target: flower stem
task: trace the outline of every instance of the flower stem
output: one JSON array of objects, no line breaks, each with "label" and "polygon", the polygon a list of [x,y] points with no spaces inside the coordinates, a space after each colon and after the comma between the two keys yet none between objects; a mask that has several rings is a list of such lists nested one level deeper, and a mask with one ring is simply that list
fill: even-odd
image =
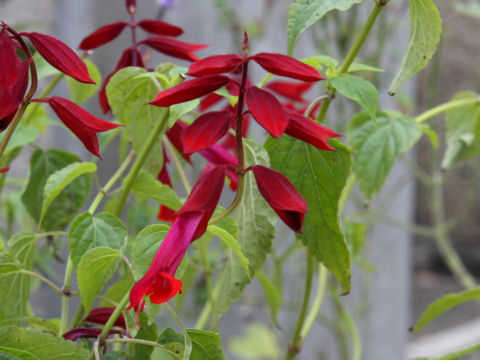
[{"label": "flower stem", "polygon": [[65,271],[62,297],[61,312],[61,317],[58,336],[62,336],[67,330],[68,325],[69,303],[69,296],[66,295],[69,294],[70,290],[72,273],[73,273],[73,262],[70,255],[67,261],[67,263]]},{"label": "flower stem", "polygon": [[145,162],[159,136],[164,130],[166,126],[169,115],[169,111],[165,111],[162,118],[160,119],[152,130],[145,144],[133,165],[131,170],[126,179],[126,182],[122,189],[117,205],[117,207],[114,213],[116,216],[120,216],[134,182],[137,176]]},{"label": "flower stem", "polygon": [[313,303],[309,313],[305,321],[301,330],[300,336],[303,340],[307,336],[313,325],[319,312],[323,302],[326,293],[326,289],[328,278],[328,273],[327,269],[323,264],[319,264],[318,269],[318,279],[317,292]]},{"label": "flower stem", "polygon": [[314,275],[314,264],[315,262],[314,255],[309,252],[307,254],[307,264],[305,286],[304,294],[303,299],[300,310],[293,336],[288,348],[286,355],[285,360],[290,360],[294,359],[301,349],[302,341],[303,343],[302,331],[307,314],[308,307],[311,293],[312,286]]},{"label": "flower stem", "polygon": [[20,269],[22,270],[15,271],[11,273],[18,273],[23,274],[34,277],[45,283],[47,285],[59,295],[61,296],[64,295],[61,289],[58,287],[52,282],[46,278],[41,275],[31,271],[24,269]]},{"label": "flower stem", "polygon": [[417,123],[421,123],[429,119],[448,111],[453,110],[467,106],[471,105],[480,104],[480,97],[475,98],[463,99],[451,101],[437,106],[428,110],[421,114],[416,117],[415,120]]}]

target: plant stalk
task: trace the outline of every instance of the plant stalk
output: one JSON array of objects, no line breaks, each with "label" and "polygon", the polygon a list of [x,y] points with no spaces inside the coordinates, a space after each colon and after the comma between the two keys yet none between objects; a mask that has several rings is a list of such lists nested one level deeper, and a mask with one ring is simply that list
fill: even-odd
[{"label": "plant stalk", "polygon": [[480,98],[476,97],[478,98],[463,99],[451,101],[437,106],[432,108],[417,116],[414,120],[418,123],[426,122],[425,121],[441,114],[445,112],[461,108],[466,106],[478,104],[480,103]]}]

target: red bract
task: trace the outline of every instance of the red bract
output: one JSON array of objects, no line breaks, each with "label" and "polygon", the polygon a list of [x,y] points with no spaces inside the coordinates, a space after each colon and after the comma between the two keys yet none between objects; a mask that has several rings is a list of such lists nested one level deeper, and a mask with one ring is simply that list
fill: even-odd
[{"label": "red bract", "polygon": [[264,198],[286,225],[296,232],[301,232],[302,228],[304,215],[307,211],[307,202],[298,192],[285,176],[279,172],[269,168],[258,165],[249,168],[248,170],[252,170],[256,179],[258,188]]},{"label": "red bract", "polygon": [[274,96],[267,91],[254,87],[250,87],[246,89],[245,100],[251,113],[258,123],[268,131],[272,136],[277,138],[281,136],[285,130],[288,124],[288,120],[280,103]]},{"label": "red bract", "polygon": [[266,70],[273,74],[283,76],[308,82],[318,81],[324,79],[318,72],[316,69],[293,58],[285,55],[272,53],[259,53],[249,58],[256,62]]},{"label": "red bract", "polygon": [[202,112],[206,110],[216,104],[224,98],[220,95],[215,93],[211,93],[200,100],[199,108],[200,112]]},{"label": "red bract", "polygon": [[2,167],[4,168],[0,168],[0,173],[5,173],[9,171],[9,167]]},{"label": "red bract", "polygon": [[232,54],[221,55],[211,56],[198,61],[190,65],[189,69],[188,74],[196,77],[208,75],[219,74],[233,71],[240,65],[244,62],[244,58],[238,55]]},{"label": "red bract", "polygon": [[165,37],[161,36],[157,36],[153,37],[150,37],[142,41],[140,44],[144,44],[149,46],[154,49],[162,53],[181,59],[191,61],[196,61],[199,59],[194,53],[194,52],[202,49],[209,46],[208,45],[198,44],[192,44],[183,42]]},{"label": "red bract", "polygon": [[86,66],[82,59],[65,44],[56,38],[43,34],[34,32],[30,33],[23,33],[21,34],[29,38],[33,45],[43,58],[54,67],[65,74],[70,76],[79,81],[85,83],[95,83],[90,77]]},{"label": "red bract", "polygon": [[20,63],[16,69],[15,78],[11,77],[5,82],[5,85],[12,84],[8,87],[4,87],[0,85],[0,120],[4,125],[8,126],[22,101],[28,86],[28,73],[30,64],[33,59],[29,59],[21,63]]},{"label": "red bract", "polygon": [[343,136],[336,133],[330,129],[315,122],[305,117],[293,110],[285,109],[289,121],[285,133],[310,144],[321,150],[327,150],[336,151],[327,141],[326,138],[333,138]]},{"label": "red bract", "polygon": [[6,89],[10,88],[17,82],[18,78],[18,69],[21,65],[21,61],[18,57],[16,53],[16,47],[14,41],[11,39],[6,30],[0,30],[0,69],[1,67],[0,76],[0,87]]},{"label": "red bract", "polygon": [[229,128],[230,120],[232,117],[232,113],[225,111],[219,111],[215,112],[209,112],[197,118],[193,124],[185,129],[182,133],[182,140],[184,151],[187,153],[192,153],[209,147],[214,144],[226,134]]},{"label": "red bract", "polygon": [[111,41],[120,35],[121,33],[128,24],[127,22],[120,21],[101,27],[83,39],[79,46],[80,49],[85,50],[91,50]]},{"label": "red bract", "polygon": [[238,176],[235,170],[238,166],[238,159],[227,151],[227,149],[220,145],[214,144],[208,148],[198,151],[210,164],[220,166],[225,166],[225,171],[227,176],[230,180],[230,187],[233,191],[237,191],[238,181]]},{"label": "red bract", "polygon": [[49,97],[51,98],[39,99],[35,99],[36,102],[47,102],[49,104],[60,119],[80,140],[85,145],[86,149],[96,156],[100,157],[97,133],[107,131],[115,128],[121,126],[121,125],[116,124],[102,120],[92,115],[74,103],[66,99],[59,97]]},{"label": "red bract", "polygon": [[130,47],[123,51],[120,59],[117,64],[116,71],[129,66],[134,66],[145,67],[145,65],[143,61],[143,56],[141,52],[135,47]]},{"label": "red bract", "polygon": [[312,83],[294,83],[286,81],[273,81],[275,82],[267,83],[266,87],[274,92],[291,100],[296,101],[302,102],[306,101],[302,98],[302,94],[311,88]]},{"label": "red bract", "polygon": [[212,75],[190,80],[177,85],[164,91],[160,92],[154,100],[150,102],[150,104],[162,107],[168,107],[172,105],[195,99],[210,93],[218,89],[227,84],[231,80],[227,77],[222,75]]},{"label": "red bract", "polygon": [[[91,310],[89,315],[82,321],[88,323],[100,324],[105,325],[108,320],[112,314],[116,307],[98,307],[100,308],[95,308]],[[113,325],[119,327],[126,329],[125,317],[121,313]]]},{"label": "red bract", "polygon": [[185,160],[189,163],[191,163],[190,155],[186,154],[184,150],[181,135],[185,128],[186,129],[188,125],[182,121],[181,120],[177,120],[173,126],[168,130],[166,131],[166,135],[168,139],[172,144],[179,152]]},{"label": "red bract", "polygon": [[162,21],[149,19],[144,19],[137,23],[137,25],[147,32],[158,35],[171,36],[178,36],[183,34],[183,29],[179,27]]}]

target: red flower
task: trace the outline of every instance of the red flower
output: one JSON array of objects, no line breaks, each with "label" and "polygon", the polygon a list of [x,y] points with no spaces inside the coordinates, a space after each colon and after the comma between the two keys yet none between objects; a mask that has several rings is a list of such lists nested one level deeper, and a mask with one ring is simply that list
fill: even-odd
[{"label": "red flower", "polygon": [[96,30],[92,33],[83,39],[79,46],[79,49],[84,50],[91,50],[103,45],[109,42],[118,37],[128,24],[128,23],[123,21],[119,21],[108,25],[103,26]]},{"label": "red flower", "polygon": [[97,133],[107,131],[115,128],[121,126],[121,125],[116,124],[102,120],[92,115],[74,103],[66,99],[59,97],[49,97],[51,98],[38,99],[32,100],[36,102],[46,102],[49,104],[60,119],[80,140],[85,145],[86,149],[96,156],[100,157]]},{"label": "red flower", "polygon": [[150,37],[140,42],[139,44],[144,44],[162,53],[181,59],[191,61],[195,61],[199,59],[193,52],[200,50],[209,46],[210,45],[198,44],[192,44],[183,42],[165,37],[161,36],[156,36],[154,37]]},{"label": "red flower", "polygon": [[[100,308],[95,308],[91,310],[89,314],[82,322],[89,323],[100,324],[105,325],[108,320],[112,314],[116,307],[98,307]],[[121,313],[113,325],[119,327],[126,329],[125,317]]]},{"label": "red flower", "polygon": [[175,217],[175,211],[163,205],[160,205],[158,214],[157,215],[157,219],[161,221],[172,223],[174,221]]},{"label": "red flower", "polygon": [[307,211],[307,202],[298,192],[285,176],[279,172],[269,168],[258,165],[249,168],[248,170],[252,170],[256,179],[257,185],[260,192],[267,202],[278,215],[286,225],[296,232],[301,232],[302,228],[304,215]]},{"label": "red flower", "polygon": [[266,87],[274,92],[291,100],[301,102],[305,102],[302,96],[304,92],[308,90],[312,87],[312,83],[295,83],[287,81],[274,81],[267,84]]},{"label": "red flower", "polygon": [[0,173],[5,173],[9,171],[9,167],[2,167],[4,168],[0,168]]},{"label": "red flower", "polygon": [[316,69],[293,58],[285,55],[273,53],[259,53],[249,58],[259,64],[264,69],[273,74],[283,76],[308,82],[312,82],[321,80],[325,80],[318,72]]},{"label": "red flower", "polygon": [[[82,327],[80,328],[75,328],[69,331],[62,335],[66,340],[74,341],[79,338],[97,338],[100,334],[102,330],[103,329],[96,328],[92,328]],[[122,335],[127,335],[125,331],[121,330],[110,330],[109,335],[117,334]]]},{"label": "red flower", "polygon": [[175,273],[191,242],[198,238],[205,232],[208,222],[216,207],[222,191],[225,174],[223,167],[217,167],[204,174],[198,179],[185,203],[177,213],[171,228],[157,252],[147,272],[132,288],[130,294],[130,304],[129,309],[134,308],[137,312],[143,308],[144,302],[143,297],[148,295],[153,303],[161,303],[165,302],[182,290],[182,282],[174,277]]},{"label": "red flower", "polygon": [[224,55],[217,55],[208,57],[198,61],[190,65],[188,73],[189,75],[197,77],[208,75],[219,74],[233,71],[246,60],[242,57],[235,54],[226,54]]},{"label": "red flower", "polygon": [[162,21],[149,19],[144,19],[137,23],[137,26],[141,27],[145,31],[154,34],[158,35],[171,36],[178,36],[183,34],[183,29],[179,27]]}]

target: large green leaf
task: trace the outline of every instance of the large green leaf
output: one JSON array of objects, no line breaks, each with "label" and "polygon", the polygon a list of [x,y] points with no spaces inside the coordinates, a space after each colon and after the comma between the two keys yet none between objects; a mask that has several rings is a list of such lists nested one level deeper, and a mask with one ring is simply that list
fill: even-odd
[{"label": "large green leaf", "polygon": [[297,42],[302,32],[322,18],[327,12],[334,10],[346,11],[355,4],[362,2],[362,0],[295,0],[290,6],[288,16],[287,32],[288,54],[293,55]]},{"label": "large green leaf", "polygon": [[[13,273],[0,278],[0,302],[3,306],[0,306],[0,321],[3,320],[17,318],[27,315],[28,303],[30,292],[30,276],[18,273]],[[11,255],[3,254],[1,261],[5,264],[0,268],[13,270],[13,267],[18,266],[24,269],[31,270],[34,261],[35,243],[37,238],[36,234],[29,232],[21,232],[16,234],[8,240],[7,249]]]},{"label": "large green leaf", "polygon": [[[31,216],[38,222],[40,219],[44,194],[44,188],[48,178],[52,174],[70,164],[81,161],[77,156],[69,153],[57,150],[51,150],[45,151],[38,149],[31,155],[29,181],[22,195],[22,201]],[[90,190],[91,181],[89,175],[83,175],[71,182],[51,204],[48,211],[45,215],[41,225],[44,230],[50,230],[62,228],[72,219],[81,207],[87,198]]]},{"label": "large green leaf", "polygon": [[137,176],[133,185],[132,190],[135,195],[143,199],[151,199],[157,201],[162,204],[174,210],[178,210],[182,206],[182,202],[174,190],[167,185],[163,184],[156,179],[153,175],[146,171],[142,170]]},{"label": "large green leaf", "polygon": [[413,146],[420,138],[422,134],[422,130],[413,118],[397,113],[383,111],[378,113],[375,121],[365,112],[357,114],[347,128],[347,136],[356,157],[354,168],[361,189],[368,198],[379,192],[395,161],[398,156]]},{"label": "large green leaf", "polygon": [[87,349],[76,343],[52,335],[29,329],[14,327],[1,327],[0,332],[1,346],[17,349],[27,352],[41,360],[85,360],[89,353]]},{"label": "large green leaf", "polygon": [[390,88],[389,92],[392,96],[403,83],[415,75],[424,68],[426,67],[429,61],[435,53],[442,33],[442,21],[438,10],[433,0],[409,0],[410,8],[410,22],[411,30],[406,52],[401,67]]},{"label": "large green leaf", "polygon": [[413,331],[418,331],[420,330],[429,323],[447,311],[465,302],[473,300],[480,300],[480,288],[475,288],[477,289],[467,290],[462,292],[449,294],[442,297],[438,299],[429,305],[422,315],[413,328]]},{"label": "large green leaf", "polygon": [[106,247],[96,247],[87,251],[82,257],[78,265],[77,278],[81,301],[85,309],[85,313],[88,314],[94,302],[97,295],[99,294],[103,287],[109,280],[113,274],[112,272],[113,266],[122,255],[118,250]]},{"label": "large green leaf", "polygon": [[308,211],[304,218],[303,229],[299,237],[307,247],[335,276],[342,286],[343,292],[348,293],[350,289],[350,256],[342,233],[339,224],[338,203],[342,190],[351,170],[351,156],[349,148],[335,140],[329,141],[338,151],[324,151],[288,136],[283,136],[280,140],[268,139],[265,145],[270,155],[272,167],[285,175],[308,202]]},{"label": "large green leaf", "polygon": [[109,213],[100,213],[94,216],[89,213],[85,213],[78,216],[73,222],[70,228],[69,237],[70,256],[76,269],[79,262],[84,253],[91,248],[103,246],[108,247],[122,251],[125,246],[127,235],[127,231],[125,226],[120,219]]},{"label": "large green leaf", "polygon": [[[446,112],[446,133],[447,147],[442,162],[442,167],[448,168],[462,160],[477,156],[480,152],[480,134],[478,133],[480,129],[480,106],[476,103],[457,109]],[[459,92],[451,99],[452,101],[464,99],[476,99],[477,95],[473,92]]]},{"label": "large green leaf", "polygon": [[357,102],[367,110],[372,118],[375,118],[378,105],[378,91],[374,85],[361,77],[355,76],[348,74],[343,74],[330,80],[334,88],[341,94]]},{"label": "large green leaf", "polygon": [[102,82],[102,77],[100,72],[96,65],[90,60],[86,59],[84,61],[87,67],[89,75],[95,82],[95,84],[89,84],[81,83],[70,77],[66,77],[67,85],[71,96],[71,100],[79,105],[83,104],[87,100],[95,94],[99,88]]},{"label": "large green leaf", "polygon": [[81,175],[88,173],[96,172],[97,168],[96,164],[88,162],[83,163],[75,162],[51,174],[48,178],[45,184],[43,196],[43,203],[39,222],[41,223],[47,212],[47,211],[52,203],[63,190],[71,183]]},{"label": "large green leaf", "polygon": [[[265,261],[266,254],[270,252],[272,240],[274,236],[274,225],[276,221],[276,215],[263,198],[259,191],[253,174],[249,172],[245,177],[245,186],[242,200],[238,208],[239,216],[239,231],[238,240],[243,253],[249,261],[250,273],[246,272],[245,268],[238,256],[230,249],[226,266],[220,278],[220,295],[216,300],[212,316],[212,323],[216,323],[232,304],[240,298],[246,285],[250,283],[256,270],[260,269]],[[269,160],[267,152],[259,145],[251,140],[244,140],[246,166],[255,165],[269,166]]]}]

